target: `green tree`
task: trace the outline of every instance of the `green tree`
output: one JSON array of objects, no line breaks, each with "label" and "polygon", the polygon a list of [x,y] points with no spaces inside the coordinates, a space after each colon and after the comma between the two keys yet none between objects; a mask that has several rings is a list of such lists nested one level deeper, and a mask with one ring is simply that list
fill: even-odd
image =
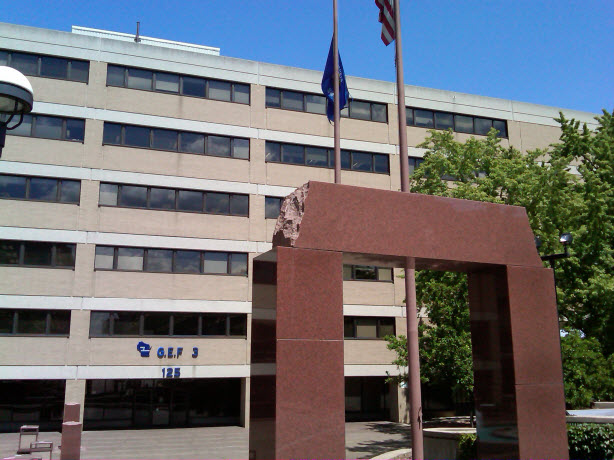
[{"label": "green tree", "polygon": [[[591,345],[593,337],[609,357],[614,351],[614,186],[614,115],[604,111],[603,116],[597,117],[598,127],[593,133],[578,122],[561,117],[557,120],[561,125],[561,142],[548,149],[523,153],[512,147],[503,146],[494,128],[485,139],[471,138],[463,143],[456,141],[451,131],[432,131],[421,147],[428,149],[423,162],[411,178],[411,192],[521,206],[525,207],[534,233],[542,238],[542,254],[561,252],[558,236],[566,230],[575,234],[570,258],[557,262],[557,290],[561,315],[568,328],[580,330],[589,340],[581,344]],[[472,389],[472,371],[466,281],[465,275],[424,271],[417,274],[417,300],[426,311],[430,320],[420,328],[421,371],[423,382],[455,391]],[[604,361],[601,349],[593,349],[588,358],[606,374],[613,375],[614,357]],[[401,365],[406,354],[404,341],[389,339],[389,347],[397,351]],[[577,359],[571,347],[565,359]],[[608,392],[595,388],[592,398]],[[572,173],[573,165],[577,165],[577,174]]]}]

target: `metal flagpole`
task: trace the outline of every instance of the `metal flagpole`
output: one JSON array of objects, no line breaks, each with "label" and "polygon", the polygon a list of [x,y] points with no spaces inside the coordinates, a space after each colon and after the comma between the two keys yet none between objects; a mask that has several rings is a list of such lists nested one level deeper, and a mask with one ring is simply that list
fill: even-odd
[{"label": "metal flagpole", "polygon": [[[423,440],[421,395],[417,313],[415,283],[415,259],[406,257],[405,266],[405,276],[407,331],[408,367],[411,433],[412,439],[412,460],[423,459]],[[406,125],[406,116],[401,33],[400,10],[400,0],[394,0],[394,7],[396,52],[397,88],[398,102],[399,152],[401,179],[401,188],[403,192],[409,193],[409,172]]]},{"label": "metal flagpole", "polygon": [[334,91],[334,150],[335,160],[334,181],[337,185],[341,183],[341,169],[340,146],[340,125],[339,80],[339,54],[338,49],[337,0],[333,0],[333,15],[334,25],[333,38],[334,70],[333,77],[334,81],[333,85]]}]

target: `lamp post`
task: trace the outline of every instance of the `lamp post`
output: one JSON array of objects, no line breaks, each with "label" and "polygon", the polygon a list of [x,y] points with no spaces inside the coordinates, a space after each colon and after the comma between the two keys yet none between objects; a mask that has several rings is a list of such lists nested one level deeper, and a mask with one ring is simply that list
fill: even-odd
[{"label": "lamp post", "polygon": [[[15,129],[22,123],[24,114],[31,112],[33,105],[33,90],[31,85],[27,78],[20,72],[13,68],[5,66],[0,66],[0,158],[5,144],[6,131]],[[17,114],[20,118],[14,125],[8,126],[14,119]]]},{"label": "lamp post", "polygon": [[[555,268],[556,260],[570,257],[568,247],[573,241],[573,237],[571,233],[566,232],[561,234],[559,238],[559,242],[563,245],[564,253],[559,253],[541,256],[541,261],[548,261],[552,269],[553,273],[555,293],[555,299],[557,306],[557,313],[558,311],[558,294],[556,289],[556,285],[557,281]],[[542,242],[540,236],[535,236],[535,243],[538,251],[540,247]]]}]

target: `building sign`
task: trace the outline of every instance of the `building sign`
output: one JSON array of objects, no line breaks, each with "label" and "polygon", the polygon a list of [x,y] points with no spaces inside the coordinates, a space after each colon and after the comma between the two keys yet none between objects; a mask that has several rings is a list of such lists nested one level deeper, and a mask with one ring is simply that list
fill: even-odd
[{"label": "building sign", "polygon": [[[177,359],[184,356],[184,347],[157,347],[156,356],[160,359],[166,358]],[[173,368],[169,367],[162,367],[162,378],[180,378],[181,376],[180,368],[178,367]],[[140,341],[137,345],[136,349],[140,354],[142,358],[149,358],[152,348],[150,344]],[[191,358],[198,358],[198,347],[192,347]]]}]

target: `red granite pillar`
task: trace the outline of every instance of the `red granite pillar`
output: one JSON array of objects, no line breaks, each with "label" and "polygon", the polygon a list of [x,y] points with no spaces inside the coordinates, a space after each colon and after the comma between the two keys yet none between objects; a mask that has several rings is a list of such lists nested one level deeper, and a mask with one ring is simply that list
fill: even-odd
[{"label": "red granite pillar", "polygon": [[[278,247],[275,277],[271,276],[271,264],[254,262],[254,304],[252,358],[252,367],[250,439],[250,456],[254,458],[343,458],[345,454],[345,437],[342,260],[339,252]],[[275,305],[271,305],[271,293],[275,293]],[[270,349],[274,337],[275,351]]]},{"label": "red granite pillar", "polygon": [[469,297],[475,384],[475,401],[478,418],[479,458],[507,458],[511,459],[546,458],[568,458],[558,323],[552,275],[550,269],[509,266],[469,274]]}]

